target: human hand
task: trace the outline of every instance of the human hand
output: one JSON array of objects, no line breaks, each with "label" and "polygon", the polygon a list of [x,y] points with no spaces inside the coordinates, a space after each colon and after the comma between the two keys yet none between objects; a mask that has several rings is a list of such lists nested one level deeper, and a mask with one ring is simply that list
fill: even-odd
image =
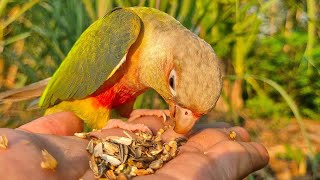
[{"label": "human hand", "polygon": [[[71,113],[66,112],[40,118],[15,130],[9,129],[1,129],[0,134],[6,135],[9,141],[9,148],[6,150],[0,150],[0,174],[4,174],[11,179],[21,179],[27,177],[33,179],[92,179],[94,178],[88,164],[89,158],[86,150],[87,140],[70,136],[77,132],[82,132],[82,122]],[[193,135],[184,146],[182,146],[178,156],[166,164],[153,175],[137,177],[136,179],[222,179],[240,179],[247,176],[250,173],[265,166],[268,162],[268,156],[267,152],[263,146],[257,143],[251,142],[248,134],[243,128],[237,127],[229,129],[222,128],[214,129],[207,129]],[[58,165],[54,171],[40,168],[40,163],[42,160],[41,150],[45,149],[57,159]],[[161,128],[161,122],[155,117],[145,117],[138,119],[139,123],[143,122],[152,129],[156,129]],[[124,135],[120,129],[110,129],[94,135],[100,136],[117,135]],[[236,141],[231,141],[228,134],[231,130],[237,133]]]}]

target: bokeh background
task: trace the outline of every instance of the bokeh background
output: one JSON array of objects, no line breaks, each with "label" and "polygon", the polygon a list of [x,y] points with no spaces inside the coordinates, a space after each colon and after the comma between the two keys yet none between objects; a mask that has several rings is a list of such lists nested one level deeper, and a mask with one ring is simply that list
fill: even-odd
[{"label": "bokeh background", "polygon": [[[263,143],[267,147],[270,154],[270,161],[269,166],[250,175],[247,179],[320,179],[320,75],[320,24],[319,17],[320,2],[316,0],[205,0],[198,1],[194,0],[29,0],[0,0],[0,91],[18,88],[51,76],[57,68],[81,33],[93,22],[115,7],[144,6],[156,8],[166,12],[180,21],[183,25],[202,38],[212,46],[221,61],[224,77],[223,93],[217,104],[216,109],[201,119],[201,126],[209,126],[216,121],[225,121],[235,125],[244,126],[251,134],[253,140]],[[13,128],[30,121],[44,113],[38,109],[26,110],[31,101],[0,105],[0,127],[6,127]],[[134,108],[166,108],[164,101],[153,91],[149,91],[138,97]]]}]

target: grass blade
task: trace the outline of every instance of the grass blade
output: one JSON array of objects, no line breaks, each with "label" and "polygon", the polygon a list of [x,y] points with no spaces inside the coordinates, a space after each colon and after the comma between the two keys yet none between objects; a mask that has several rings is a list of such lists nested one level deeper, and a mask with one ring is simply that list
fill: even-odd
[{"label": "grass blade", "polygon": [[23,5],[23,6],[19,12],[13,16],[9,17],[3,24],[2,28],[5,28],[17,19],[28,10],[32,8],[35,4],[36,4],[41,0],[33,0],[29,2]]}]

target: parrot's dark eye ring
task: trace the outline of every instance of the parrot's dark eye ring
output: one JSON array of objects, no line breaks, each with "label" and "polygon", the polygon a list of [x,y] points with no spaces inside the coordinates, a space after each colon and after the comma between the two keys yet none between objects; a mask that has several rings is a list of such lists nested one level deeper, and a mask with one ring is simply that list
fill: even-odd
[{"label": "parrot's dark eye ring", "polygon": [[176,77],[177,79],[176,71],[173,69],[172,69],[169,75],[168,81],[169,87],[170,90],[174,97],[175,95],[176,97]]}]

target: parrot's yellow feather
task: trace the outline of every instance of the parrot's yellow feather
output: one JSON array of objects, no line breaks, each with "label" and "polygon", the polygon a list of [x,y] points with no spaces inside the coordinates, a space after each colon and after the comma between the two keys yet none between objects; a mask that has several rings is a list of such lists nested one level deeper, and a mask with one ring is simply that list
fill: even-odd
[{"label": "parrot's yellow feather", "polygon": [[47,115],[59,112],[68,111],[73,112],[86,123],[87,126],[94,129],[102,129],[106,124],[109,119],[110,113],[110,109],[108,109],[99,105],[99,104],[95,98],[86,98],[86,99],[70,101],[64,101],[55,106],[52,107],[46,110],[45,114]]}]

